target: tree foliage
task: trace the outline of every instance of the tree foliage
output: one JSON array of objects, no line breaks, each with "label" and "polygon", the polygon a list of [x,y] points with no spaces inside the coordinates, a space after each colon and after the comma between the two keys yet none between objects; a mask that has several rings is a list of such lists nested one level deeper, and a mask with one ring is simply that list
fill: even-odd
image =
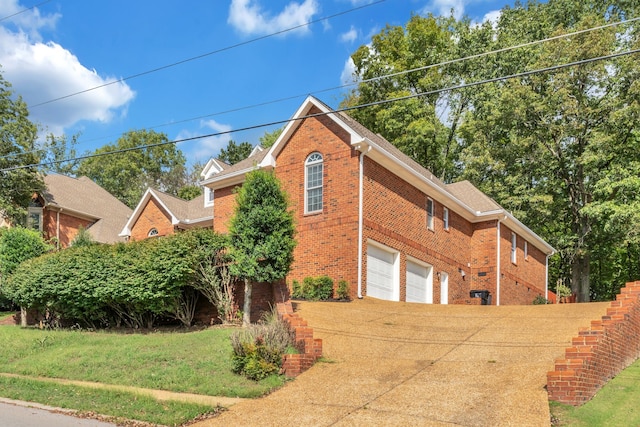
[{"label": "tree foliage", "polygon": [[259,138],[260,144],[263,148],[268,149],[273,145],[282,132],[284,128],[278,128],[271,132],[265,131],[265,133]]},{"label": "tree foliage", "polygon": [[235,213],[231,220],[229,230],[231,255],[233,262],[230,267],[232,275],[245,280],[245,298],[243,312],[243,324],[247,326],[250,322],[251,292],[252,282],[273,282],[285,278],[293,261],[293,250],[296,244],[294,236],[295,228],[292,214],[288,209],[288,200],[278,180],[272,173],[258,170],[248,173],[243,185],[237,193]]},{"label": "tree foliage", "polygon": [[243,142],[239,144],[232,140],[231,139],[228,143],[227,147],[220,150],[219,159],[223,161],[228,164],[232,165],[246,158],[252,153],[253,147],[249,142]]},{"label": "tree foliage", "polygon": [[[636,17],[639,6],[636,2],[591,0],[550,0],[544,3],[533,1],[504,8],[497,22],[474,25],[470,21],[414,16],[405,27],[388,27],[352,55],[359,79],[364,79],[344,103],[353,105],[418,93],[428,93],[421,97],[358,110],[353,115],[445,180],[469,179],[558,249],[558,255],[551,260],[552,284],[558,279],[570,285],[580,300],[610,298],[614,281],[637,274],[638,231],[640,223],[637,207],[640,199],[638,121],[640,113],[640,67],[635,56],[607,59],[456,90],[447,90],[431,96],[431,91],[594,58],[639,48],[639,30],[634,22],[471,59],[369,82],[366,79],[526,43]],[[603,267],[603,262],[609,265],[624,264],[625,275]],[[598,266],[598,276],[591,274],[592,266]],[[599,277],[592,287],[591,277]]]},{"label": "tree foliage", "polygon": [[26,209],[34,192],[40,191],[44,185],[42,178],[34,168],[18,169],[9,170],[13,167],[38,163],[40,159],[37,154],[35,142],[37,138],[37,126],[29,120],[29,114],[26,104],[20,96],[15,97],[10,84],[0,75],[0,214],[14,223],[18,224],[22,222],[26,215]]},{"label": "tree foliage", "polygon": [[169,143],[166,134],[143,130],[126,132],[115,144],[109,144],[96,150],[93,154],[102,154],[149,145],[153,146],[142,149],[136,149],[118,153],[89,158],[81,162],[76,174],[87,176],[128,206],[134,208],[144,192],[149,186],[176,196],[180,188],[184,185],[186,177],[185,158],[183,154],[174,144]]}]

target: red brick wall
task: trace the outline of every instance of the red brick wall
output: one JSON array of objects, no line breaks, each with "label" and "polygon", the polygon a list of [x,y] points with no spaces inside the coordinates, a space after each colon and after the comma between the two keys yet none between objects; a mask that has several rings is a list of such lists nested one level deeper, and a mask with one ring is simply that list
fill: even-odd
[{"label": "red brick wall", "polygon": [[[471,239],[473,232],[473,226],[449,208],[449,229],[445,231],[443,221],[443,205],[434,200],[434,230],[427,229],[426,205],[428,196],[407,182],[394,175],[370,159],[365,157],[364,204],[364,230],[363,253],[366,253],[367,242],[368,238],[400,252],[400,301],[406,300],[406,255],[410,256],[433,266],[434,277],[433,290],[433,302],[439,304],[441,287],[436,273],[445,272],[449,275],[448,301],[453,302],[468,297],[472,285],[469,264],[472,260]],[[366,255],[363,270],[363,293],[366,294]],[[459,270],[465,271],[464,279]]]},{"label": "red brick wall", "polygon": [[479,290],[488,290],[492,298],[492,304],[496,305],[496,273],[497,269],[496,240],[497,237],[496,226],[497,221],[486,221],[474,224],[473,233],[471,243],[473,256],[471,262],[471,283],[472,289]]},{"label": "red brick wall", "polygon": [[[356,297],[358,278],[358,234],[359,152],[349,147],[350,136],[326,116],[304,119],[277,157],[275,171],[290,199],[296,222],[298,244],[294,252],[294,262],[287,281],[302,280],[308,276],[328,275],[337,283],[345,279],[350,286],[350,297]],[[369,158],[364,156],[364,172],[363,292],[366,296],[366,250],[368,238],[400,252],[400,301],[406,300],[406,267],[407,255],[433,266],[433,302],[440,302],[440,285],[437,273],[446,272],[449,277],[448,302],[475,303],[468,297],[471,289],[488,289],[496,304],[496,220],[473,224],[467,221],[449,207],[449,229],[445,231],[443,223],[443,205],[434,200],[434,230],[428,230],[426,224],[426,203],[428,195],[393,174]],[[522,239],[518,238],[519,262],[515,265],[510,263],[510,229],[503,227],[501,243],[501,304],[530,304],[538,294],[544,294],[545,272],[545,256],[529,244],[529,258],[524,260]],[[308,155],[317,151],[323,155],[323,211],[311,214],[304,214],[304,189],[305,161]],[[214,230],[223,233],[228,232],[228,222],[234,211],[235,197],[232,186],[215,191],[214,214]]]},{"label": "red brick wall", "polygon": [[158,231],[158,236],[162,236],[169,235],[174,233],[174,227],[171,222],[171,217],[154,198],[151,198],[144,207],[140,215],[131,230],[130,240],[142,240],[147,239],[150,228],[156,228]]},{"label": "red brick wall", "polygon": [[229,187],[220,189],[216,189],[214,195],[214,205],[213,209],[214,217],[213,223],[214,231],[221,233],[228,233],[229,221],[234,213],[236,195],[233,190],[238,186]]},{"label": "red brick wall", "polygon": [[[324,116],[304,120],[276,158],[276,174],[290,198],[291,206],[295,216],[298,244],[294,252],[294,262],[288,278],[289,284],[294,280],[302,281],[307,276],[329,275],[337,286],[339,280],[346,280],[350,285],[352,298],[356,296],[357,284],[358,199],[358,152],[350,148],[348,135],[331,120]],[[304,193],[305,160],[312,152],[320,152],[323,157],[323,212],[304,215]],[[218,202],[216,190],[216,207]],[[310,114],[318,111],[313,109]]]},{"label": "red brick wall", "polygon": [[524,258],[524,239],[518,234],[516,240],[516,264],[511,262],[511,240],[512,230],[501,223],[501,260],[500,305],[521,304],[531,304],[536,297],[545,295],[546,257],[543,252],[536,248],[532,244],[528,243],[528,257]]},{"label": "red brick wall", "polygon": [[602,318],[591,322],[591,327],[580,330],[578,336],[572,339],[572,346],[566,349],[564,358],[556,359],[555,370],[547,373],[547,388],[549,399],[571,405],[578,406],[590,400],[603,385],[640,357],[640,281],[627,283],[610,307]]},{"label": "red brick wall", "polygon": [[59,236],[59,247],[64,248],[68,247],[76,236],[81,227],[86,228],[94,222],[92,221],[72,216],[63,212],[60,213],[58,218],[58,212],[44,208],[43,211],[43,236],[47,239],[53,239]]}]

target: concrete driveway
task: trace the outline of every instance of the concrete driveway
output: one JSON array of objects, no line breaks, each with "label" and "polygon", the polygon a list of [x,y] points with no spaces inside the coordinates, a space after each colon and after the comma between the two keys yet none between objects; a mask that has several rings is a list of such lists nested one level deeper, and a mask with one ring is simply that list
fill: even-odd
[{"label": "concrete driveway", "polygon": [[422,305],[365,299],[347,303],[296,303],[296,309],[314,329],[316,336],[323,339],[325,362],[318,363],[313,368],[279,390],[261,399],[240,402],[218,417],[196,424],[201,427],[219,425],[272,426],[294,425],[317,426],[369,426],[374,425],[397,426],[549,426],[550,420],[545,386],[547,371],[552,369],[555,358],[562,356],[580,327],[586,327],[604,314],[610,303],[569,304],[540,306],[464,306]]}]

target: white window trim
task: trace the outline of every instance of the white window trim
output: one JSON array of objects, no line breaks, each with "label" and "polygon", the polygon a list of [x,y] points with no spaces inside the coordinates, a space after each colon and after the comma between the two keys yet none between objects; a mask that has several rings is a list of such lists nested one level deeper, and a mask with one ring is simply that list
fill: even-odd
[{"label": "white window trim", "polygon": [[443,207],[443,226],[445,230],[449,230],[449,210],[447,207]]},{"label": "white window trim", "polygon": [[153,227],[148,231],[147,237],[154,237],[159,235],[157,228]]},{"label": "white window trim", "polygon": [[[427,229],[432,230],[434,230],[434,225],[435,207],[435,203],[432,198],[427,198],[426,208],[427,220]],[[431,206],[431,209],[429,209],[429,206]]]},{"label": "white window trim", "polygon": [[38,225],[37,230],[41,232],[43,231],[43,208],[41,207],[28,207],[28,224],[27,224],[29,228],[31,228],[35,229],[36,228],[32,225],[30,223],[31,214],[34,213],[38,215]]},{"label": "white window trim", "polygon": [[[320,152],[314,152],[309,154],[305,160],[304,166],[305,170],[304,177],[304,213],[307,214],[322,212],[324,203],[324,158]],[[319,163],[322,167],[322,174],[321,185],[316,187],[310,188],[308,186],[308,175],[309,167],[312,166],[318,165]],[[311,211],[308,208],[309,194],[309,190],[317,189],[320,188],[322,201],[320,209],[318,209]],[[317,160],[310,161],[311,157],[315,155],[319,155],[321,159]]]},{"label": "white window trim", "polygon": [[525,239],[524,244],[524,259],[527,260],[528,258],[528,243]]},{"label": "white window trim", "polygon": [[214,199],[215,195],[214,194],[214,190],[208,187],[204,187],[204,206],[207,207],[212,207],[214,204]]},{"label": "white window trim", "polygon": [[514,264],[518,263],[517,262],[517,237],[516,233],[512,232],[511,235],[511,262]]}]

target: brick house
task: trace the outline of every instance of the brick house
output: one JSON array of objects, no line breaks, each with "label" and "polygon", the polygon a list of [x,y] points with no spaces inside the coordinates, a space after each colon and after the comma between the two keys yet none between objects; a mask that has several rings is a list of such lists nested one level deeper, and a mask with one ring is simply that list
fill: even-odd
[{"label": "brick house", "polygon": [[123,238],[127,240],[141,240],[151,237],[158,237],[173,234],[178,231],[193,228],[211,228],[213,219],[212,210],[212,201],[207,199],[207,192],[192,200],[188,201],[151,188],[148,188],[119,234]]},{"label": "brick house", "polygon": [[531,304],[536,296],[552,296],[547,283],[548,258],[555,250],[516,218],[466,180],[446,185],[379,135],[374,134],[344,113],[334,111],[314,97],[308,97],[296,112],[270,150],[255,150],[248,159],[210,174],[202,183],[212,193],[213,227],[216,232],[227,232],[235,201],[234,187],[242,185],[246,173],[254,169],[273,170],[289,196],[296,223],[298,244],[294,254],[295,260],[287,280],[289,284],[309,276],[328,275],[336,282],[347,280],[352,297],[373,297],[387,300],[428,303],[479,303],[478,298],[470,299],[470,290],[486,290],[491,294],[491,304]]},{"label": "brick house", "polygon": [[59,248],[65,248],[69,246],[77,234],[80,228],[86,229],[95,241],[102,243],[113,243],[125,240],[117,235],[131,214],[132,210],[86,176],[76,178],[57,174],[49,174],[44,177],[45,189],[42,193],[34,194],[28,210],[27,225],[41,231],[45,239],[56,241]]}]

